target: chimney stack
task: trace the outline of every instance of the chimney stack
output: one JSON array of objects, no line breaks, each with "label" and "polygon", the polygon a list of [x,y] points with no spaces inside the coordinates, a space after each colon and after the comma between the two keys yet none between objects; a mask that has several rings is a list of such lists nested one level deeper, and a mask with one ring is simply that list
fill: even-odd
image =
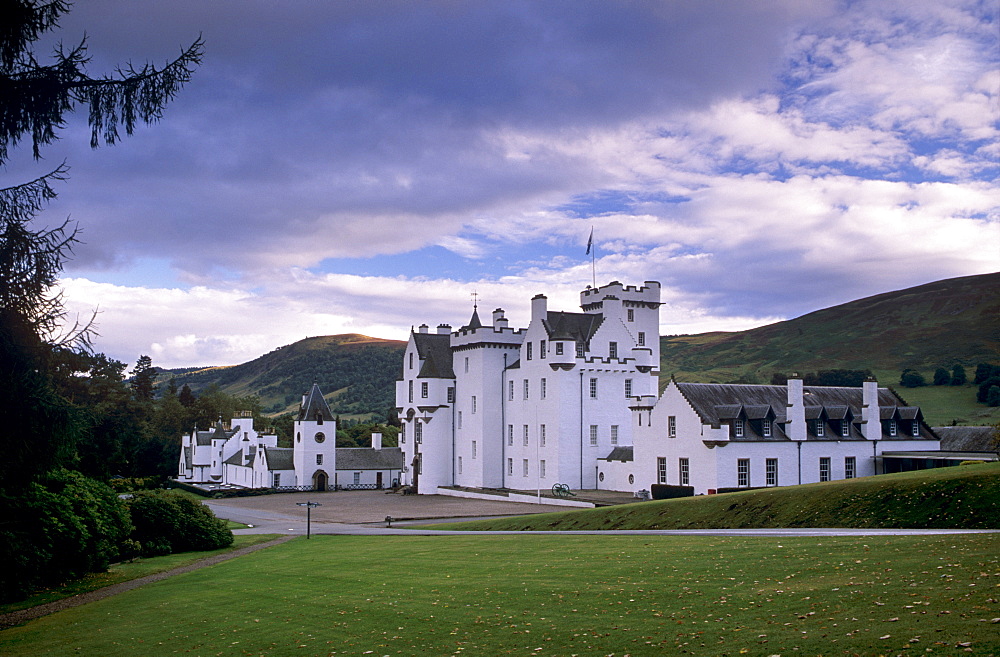
[{"label": "chimney stack", "polygon": [[804,441],[807,437],[807,429],[805,417],[803,380],[793,373],[787,381],[787,402],[785,431],[789,439],[797,441]]},{"label": "chimney stack", "polygon": [[862,433],[867,440],[879,440],[882,433],[880,411],[878,396],[878,384],[875,379],[870,378],[863,383],[863,405],[861,411],[862,427]]},{"label": "chimney stack", "polygon": [[371,436],[372,442],[372,448],[377,451],[381,450],[382,446],[382,434],[379,432],[373,432]]}]

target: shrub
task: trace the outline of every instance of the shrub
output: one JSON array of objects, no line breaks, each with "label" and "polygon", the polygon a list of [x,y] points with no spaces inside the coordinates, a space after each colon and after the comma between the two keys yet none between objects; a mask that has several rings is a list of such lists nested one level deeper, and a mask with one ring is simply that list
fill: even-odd
[{"label": "shrub", "polygon": [[173,492],[156,490],[136,492],[128,502],[134,528],[132,538],[139,544],[141,556],[150,556],[181,552],[219,549],[232,544],[233,536],[223,520],[216,518],[209,508],[199,502]]},{"label": "shrub", "polygon": [[925,386],[926,382],[922,374],[912,369],[907,369],[901,374],[900,383],[903,387],[913,388],[918,387]]},{"label": "shrub", "polygon": [[952,383],[951,375],[948,370],[942,367],[938,367],[934,372],[933,383],[936,386],[948,385]]},{"label": "shrub", "polygon": [[671,499],[683,497],[691,497],[695,494],[693,486],[687,486],[660,484],[652,484],[650,488],[651,492],[651,496],[653,500]]},{"label": "shrub", "polygon": [[58,583],[87,573],[106,570],[110,563],[119,558],[131,527],[125,506],[108,486],[74,472],[59,470],[28,485],[19,496],[0,499],[4,517],[0,524],[0,558],[5,567],[0,570],[0,598],[10,600],[22,597],[34,588]]}]

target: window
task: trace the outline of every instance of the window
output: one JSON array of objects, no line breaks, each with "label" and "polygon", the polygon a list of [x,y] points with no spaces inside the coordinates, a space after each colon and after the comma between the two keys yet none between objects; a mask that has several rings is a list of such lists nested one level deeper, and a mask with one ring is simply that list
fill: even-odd
[{"label": "window", "polygon": [[638,332],[638,346],[645,346],[645,333],[643,332]]},{"label": "window", "polygon": [[529,397],[529,380],[524,378],[523,383],[523,399],[527,400]]},{"label": "window", "polygon": [[576,343],[576,356],[579,358],[583,358],[585,354],[585,343],[581,341]]},{"label": "window", "polygon": [[412,352],[408,354],[408,367],[409,369],[413,369],[414,365],[414,355]]},{"label": "window", "polygon": [[539,475],[541,478],[545,478],[546,474],[546,461],[544,460],[540,460],[539,463]]},{"label": "window", "polygon": [[685,486],[690,485],[689,481],[690,481],[689,473],[690,467],[688,458],[681,458],[678,460],[679,472],[679,484]]},{"label": "window", "polygon": [[546,378],[541,378],[540,383],[540,399],[546,399],[547,389],[547,383]]},{"label": "window", "polygon": [[618,347],[617,342],[609,342],[609,358],[614,359],[618,359]]},{"label": "window", "polygon": [[316,465],[322,465],[323,463],[323,454],[316,454]]},{"label": "window", "polygon": [[744,421],[741,417],[734,420],[733,427],[733,432],[735,437],[743,437],[744,433]]},{"label": "window", "polygon": [[676,416],[668,416],[668,438],[676,438]]},{"label": "window", "polygon": [[762,421],[762,437],[770,437],[772,427],[770,418],[764,418]]},{"label": "window", "polygon": [[465,373],[469,373],[469,357],[465,357],[464,360],[464,369]]},{"label": "window", "polygon": [[353,483],[358,486],[361,482],[361,472],[354,472],[353,475]]},{"label": "window", "polygon": [[529,473],[529,463],[528,459],[523,459],[523,477],[527,477]]},{"label": "window", "polygon": [[546,359],[547,351],[546,344],[546,340],[541,340],[540,343],[539,355],[541,359]]},{"label": "window", "polygon": [[850,431],[850,424],[849,420],[845,419],[840,422],[841,436],[844,437],[849,437]]},{"label": "window", "polygon": [[416,444],[422,444],[422,429],[423,425],[419,422],[415,424],[415,434],[414,439]]},{"label": "window", "polygon": [[471,453],[472,459],[476,459],[477,457],[477,441],[471,441]]},{"label": "window", "polygon": [[555,346],[555,352],[557,356],[559,356],[563,355],[563,351],[564,347],[563,343],[559,342],[557,342]]},{"label": "window", "polygon": [[272,486],[273,488],[277,488],[281,485],[280,482],[280,473],[276,473],[273,475]]},{"label": "window", "polygon": [[421,398],[426,398],[428,397],[429,387],[429,383],[427,382],[421,382]]},{"label": "window", "polygon": [[624,393],[626,398],[632,397],[632,383],[633,383],[632,379],[625,379],[624,384]]},{"label": "window", "polygon": [[515,383],[512,379],[509,383],[509,400],[514,400]]},{"label": "window", "polygon": [[513,459],[508,457],[507,462],[507,474],[512,476],[513,472]]},{"label": "window", "polygon": [[512,423],[511,425],[508,425],[508,439],[507,443],[509,447],[513,445],[513,437],[514,431]]},{"label": "window", "polygon": [[831,461],[829,457],[821,457],[819,460],[819,477],[821,482],[830,481],[831,473],[830,467],[831,465]]},{"label": "window", "polygon": [[523,445],[528,447],[529,443],[529,425],[525,424],[523,427]]},{"label": "window", "polygon": [[598,444],[598,425],[590,425],[590,445],[595,446]]},{"label": "window", "polygon": [[856,477],[856,457],[850,456],[845,458],[845,479],[851,479]]},{"label": "window", "polygon": [[618,445],[618,440],[619,426],[617,425],[611,425],[611,445]]},{"label": "window", "polygon": [[457,418],[457,427],[458,429],[462,429],[463,425],[463,413],[462,411],[458,411]]},{"label": "window", "polygon": [[476,415],[477,411],[477,398],[474,394],[472,397],[471,395],[471,413]]},{"label": "window", "polygon": [[750,483],[750,459],[737,459],[737,483],[738,487],[749,487]]},{"label": "window", "polygon": [[532,360],[532,346],[533,346],[531,342],[527,342],[529,343],[526,343],[526,360]]},{"label": "window", "polygon": [[888,432],[889,436],[897,436],[897,423],[894,419],[888,421]]},{"label": "window", "polygon": [[413,383],[414,383],[411,379],[408,383],[408,402],[413,403],[414,396]]},{"label": "window", "polygon": [[911,430],[911,435],[914,437],[920,437],[920,427],[919,420],[914,419],[912,423]]},{"label": "window", "polygon": [[633,322],[634,320],[634,309],[627,309],[627,321],[629,322]]},{"label": "window", "polygon": [[665,457],[657,457],[657,483],[662,484],[667,484],[667,461]]},{"label": "window", "polygon": [[778,459],[774,458],[766,458],[766,486],[777,486],[778,478]]},{"label": "window", "polygon": [[457,463],[458,470],[458,474],[462,474],[463,472],[463,460],[462,456],[458,456],[458,465]]},{"label": "window", "polygon": [[450,386],[447,390],[447,403],[450,404],[454,403],[455,399],[455,388]]},{"label": "window", "polygon": [[418,475],[422,475],[422,466],[423,458],[418,455],[416,468],[417,472]]},{"label": "window", "polygon": [[400,441],[401,445],[406,443],[406,424],[405,422],[401,424],[400,437]]},{"label": "window", "polygon": [[598,378],[591,378],[589,384],[590,398],[595,399],[598,397]]},{"label": "window", "polygon": [[825,427],[824,423],[822,419],[816,420],[815,431],[817,437],[825,437]]},{"label": "window", "polygon": [[539,442],[541,448],[546,446],[546,424],[541,424],[539,428]]}]

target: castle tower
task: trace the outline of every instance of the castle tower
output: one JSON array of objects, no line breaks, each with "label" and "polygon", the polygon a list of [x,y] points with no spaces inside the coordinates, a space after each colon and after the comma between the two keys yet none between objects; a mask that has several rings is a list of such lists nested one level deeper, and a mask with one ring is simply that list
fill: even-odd
[{"label": "castle tower", "polygon": [[318,385],[314,383],[309,393],[304,396],[298,417],[294,424],[293,462],[296,475],[296,486],[312,486],[314,490],[322,491],[333,487],[336,483],[334,478],[336,469],[336,421]]}]

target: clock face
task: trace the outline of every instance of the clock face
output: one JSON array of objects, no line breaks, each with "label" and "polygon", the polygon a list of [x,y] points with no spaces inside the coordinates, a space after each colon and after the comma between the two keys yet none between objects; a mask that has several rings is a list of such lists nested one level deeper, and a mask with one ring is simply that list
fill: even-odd
[{"label": "clock face", "polygon": [[321,432],[320,432],[315,435],[315,442],[320,443],[324,442],[325,438],[325,434]]}]

